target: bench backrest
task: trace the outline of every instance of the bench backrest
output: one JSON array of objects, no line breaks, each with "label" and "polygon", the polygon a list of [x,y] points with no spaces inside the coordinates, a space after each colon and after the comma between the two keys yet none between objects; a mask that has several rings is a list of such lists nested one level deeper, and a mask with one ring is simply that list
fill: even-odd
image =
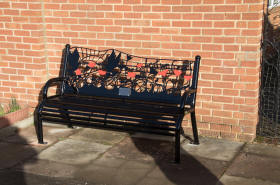
[{"label": "bench backrest", "polygon": [[[79,47],[69,47],[71,46],[66,44],[64,60],[63,76],[68,79],[63,88],[61,89],[63,93],[75,93],[80,95],[93,96],[105,96],[113,98],[118,97],[132,99],[173,103],[179,104],[184,93],[188,90],[197,88],[198,74],[199,69],[200,57],[196,56],[196,61],[182,60],[172,60],[166,59],[148,58],[131,55],[117,50],[111,49],[102,51]],[[189,103],[191,104],[195,102],[195,93],[188,98]]]}]

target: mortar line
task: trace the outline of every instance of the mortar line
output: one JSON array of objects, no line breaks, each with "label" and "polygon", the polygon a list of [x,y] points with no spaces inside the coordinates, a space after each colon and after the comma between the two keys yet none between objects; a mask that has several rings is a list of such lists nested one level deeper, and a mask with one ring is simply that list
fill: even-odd
[{"label": "mortar line", "polygon": [[42,10],[42,20],[43,28],[42,32],[43,30],[43,34],[42,38],[43,36],[44,54],[45,60],[44,60],[46,64],[46,69],[45,67],[46,72],[46,76],[45,74],[46,79],[44,79],[45,82],[48,78],[49,80],[49,63],[47,55],[47,43],[46,28],[45,12],[45,5],[44,0],[41,0]]}]

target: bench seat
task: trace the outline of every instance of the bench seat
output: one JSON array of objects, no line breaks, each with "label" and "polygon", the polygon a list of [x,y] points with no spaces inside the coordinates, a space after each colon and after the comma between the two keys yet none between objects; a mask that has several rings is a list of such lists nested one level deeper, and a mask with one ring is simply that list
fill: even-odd
[{"label": "bench seat", "polygon": [[[122,123],[121,126],[129,128],[129,126],[148,127],[158,127],[161,132],[164,131],[168,125],[169,130],[176,130],[176,121],[182,113],[182,111],[189,112],[193,110],[189,109],[180,109],[179,105],[167,103],[156,103],[139,100],[131,100],[123,98],[104,98],[89,96],[85,96],[65,95],[63,96],[54,96],[47,99],[41,113],[42,119],[52,121],[56,119],[61,119],[61,121],[68,118],[70,126],[71,121],[82,121],[88,124],[88,125],[105,124],[111,123],[111,127],[118,127],[115,123]],[[169,135],[173,135],[170,132]]]}]

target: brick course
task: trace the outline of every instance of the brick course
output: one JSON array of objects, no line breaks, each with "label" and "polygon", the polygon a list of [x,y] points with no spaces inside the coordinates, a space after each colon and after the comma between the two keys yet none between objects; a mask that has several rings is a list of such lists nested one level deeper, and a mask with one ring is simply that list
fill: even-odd
[{"label": "brick course", "polygon": [[[66,43],[98,49],[115,48],[137,55],[161,57],[165,58],[192,59],[198,54],[202,56],[198,95],[197,100],[197,120],[200,134],[237,140],[252,140],[255,136],[255,129],[258,119],[258,99],[260,56],[260,45],[264,4],[263,0],[157,0],[63,0],[59,1],[55,0],[42,1],[16,0],[11,1],[5,0],[0,5],[0,83],[1,87],[0,98],[6,101],[11,95],[34,107],[37,102],[39,92],[46,80],[59,74],[62,50]],[[185,126],[187,132],[189,130],[190,124],[186,117]]]}]

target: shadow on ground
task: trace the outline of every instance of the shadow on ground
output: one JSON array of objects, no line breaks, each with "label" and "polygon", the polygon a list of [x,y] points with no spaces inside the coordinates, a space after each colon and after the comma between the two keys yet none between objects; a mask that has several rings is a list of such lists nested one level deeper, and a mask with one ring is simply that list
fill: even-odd
[{"label": "shadow on ground", "polygon": [[[60,177],[48,176],[43,173],[41,173],[42,169],[50,168],[48,165],[41,165],[40,161],[38,158],[39,153],[44,150],[52,144],[58,141],[58,138],[50,134],[50,130],[58,130],[56,129],[46,129],[47,134],[51,136],[46,137],[46,141],[48,141],[50,145],[37,145],[37,139],[35,129],[32,125],[27,128],[20,128],[12,126],[0,129],[0,184],[3,185],[65,185],[63,184],[72,185],[78,185],[78,181],[71,179]],[[33,121],[31,118],[29,121]]]},{"label": "shadow on ground", "polygon": [[[38,152],[38,149],[34,148],[33,146],[29,145],[29,141],[22,137],[18,134],[19,130],[18,128],[14,127],[10,126],[12,127],[6,127],[1,129],[0,132],[0,173],[1,185],[27,185],[26,181],[26,177],[23,171],[18,171],[13,168],[13,167],[18,166],[20,169],[26,160],[33,156],[36,156]],[[7,121],[9,120],[4,120]]]},{"label": "shadow on ground", "polygon": [[[219,178],[225,170],[227,162],[219,160],[215,160],[191,155],[182,146],[181,163],[176,165],[174,162],[174,143],[171,141],[167,141],[162,137],[150,139],[148,138],[138,137],[139,135],[100,129],[83,129],[82,131],[70,137],[71,140],[81,140],[89,142],[91,139],[91,144],[94,142],[108,146],[113,143],[101,156],[95,158],[87,164],[82,165],[82,170],[77,171],[72,175],[90,184],[97,184],[116,185],[120,184],[125,185],[168,185],[172,184],[181,185],[203,185],[215,185],[219,182]],[[71,162],[68,160],[64,159],[67,164]],[[126,135],[121,140],[120,135]],[[78,162],[72,160],[72,164]],[[155,135],[149,135],[153,137]]]},{"label": "shadow on ground", "polygon": [[[219,180],[229,162],[220,157],[209,158],[198,155],[200,149],[210,145],[202,140],[201,145],[197,146],[187,145],[188,141],[183,141],[181,149],[181,164],[174,164],[174,143],[170,138],[166,141],[167,136],[161,136],[122,132],[103,129],[98,129],[82,128],[72,129],[61,126],[50,126],[44,124],[45,141],[49,143],[46,145],[38,145],[34,126],[30,126],[21,130],[14,127],[8,127],[0,130],[0,173],[1,185],[80,185],[102,184],[111,185],[171,185],[169,184],[184,185],[214,185],[218,182],[222,184]],[[227,148],[215,140],[213,143],[217,147],[212,151],[209,151],[209,155],[213,155],[213,151],[217,152],[217,156],[223,153],[216,148]]]},{"label": "shadow on ground", "polygon": [[[141,139],[132,137],[133,142],[136,148],[140,151],[145,155],[151,156],[155,162],[156,168],[146,177],[160,177],[164,176],[173,184],[180,184],[185,185],[189,184],[198,185],[203,185],[207,184],[210,185],[214,185],[220,180],[216,177],[222,174],[223,165],[221,162],[195,157],[191,155],[185,150],[181,147],[181,160],[180,164],[174,164],[174,143],[165,141],[154,141],[145,139]],[[143,184],[153,184],[149,180],[149,178],[147,178]],[[214,172],[218,166],[219,171]],[[199,147],[198,145],[193,147]]]},{"label": "shadow on ground", "polygon": [[[225,163],[220,161],[201,158],[192,156],[181,147],[181,164],[174,164],[174,143],[170,141],[140,138],[131,136],[133,137],[128,137],[105,153],[103,161],[115,159],[127,161],[118,167],[118,174],[127,180],[128,184],[146,185],[153,184],[163,184],[202,185],[214,185],[219,181],[218,177],[221,176],[225,167]],[[119,178],[115,178],[115,182],[118,182]]]}]

